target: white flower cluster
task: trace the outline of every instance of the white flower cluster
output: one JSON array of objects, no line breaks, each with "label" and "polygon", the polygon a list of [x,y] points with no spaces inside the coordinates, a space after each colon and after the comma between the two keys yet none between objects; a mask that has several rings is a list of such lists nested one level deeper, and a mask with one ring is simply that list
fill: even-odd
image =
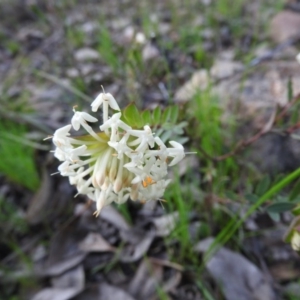
[{"label": "white flower cluster", "polygon": [[[104,92],[99,95],[91,104],[93,112],[97,112],[101,105],[103,110],[103,123],[100,127],[100,132],[96,133],[88,123],[98,122],[96,118],[85,112],[75,111],[70,124],[59,129],[54,133],[53,142],[56,147],[54,154],[62,163],[58,168],[61,175],[69,177],[70,183],[76,186],[79,194],[85,194],[91,199],[97,202],[95,215],[98,216],[102,208],[112,202],[123,203],[129,199],[143,201],[161,199],[170,180],[165,179],[168,172],[166,167],[176,165],[185,155],[183,146],[175,141],[169,141],[172,147],[168,148],[158,136],[154,136],[149,126],[145,125],[143,130],[136,130],[121,120],[120,108],[112,95]],[[69,133],[72,127],[77,132],[81,127],[87,131],[88,135],[71,137]],[[109,108],[116,112],[109,118]]]}]

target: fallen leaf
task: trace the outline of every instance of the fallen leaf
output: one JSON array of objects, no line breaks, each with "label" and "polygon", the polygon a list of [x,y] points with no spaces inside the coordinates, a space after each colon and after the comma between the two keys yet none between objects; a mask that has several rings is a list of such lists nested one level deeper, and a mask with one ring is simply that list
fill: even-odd
[{"label": "fallen leaf", "polygon": [[111,206],[107,206],[102,209],[99,219],[103,219],[112,224],[117,228],[121,230],[128,230],[130,229],[130,225],[129,225],[121,214],[115,209]]},{"label": "fallen leaf", "polygon": [[162,266],[152,262],[146,259],[141,261],[134,277],[130,283],[128,289],[131,295],[132,295],[138,299],[148,299],[154,295],[156,291],[157,287],[161,282],[163,277],[163,270]]},{"label": "fallen leaf", "polygon": [[55,288],[64,289],[71,288],[75,288],[79,291],[83,291],[85,281],[85,277],[84,270],[82,265],[80,265],[76,267],[72,269],[71,269],[59,276],[53,277],[51,280],[52,286]]},{"label": "fallen leaf", "polygon": [[175,289],[179,284],[182,278],[182,273],[177,271],[173,269],[171,269],[171,273],[167,279],[163,281],[162,285],[162,289],[166,292],[174,291]]},{"label": "fallen leaf", "polygon": [[61,274],[67,270],[68,270],[82,262],[86,255],[86,253],[79,253],[76,255],[72,255],[71,257],[67,257],[62,261],[57,262],[52,265],[44,267],[43,268],[36,271],[37,274],[43,276],[56,276]]},{"label": "fallen leaf", "polygon": [[201,294],[199,290],[196,285],[190,284],[184,284],[179,287],[174,294],[176,295],[177,299],[194,300],[202,300],[204,299]]},{"label": "fallen leaf", "polygon": [[78,244],[79,249],[86,252],[103,252],[114,251],[114,249],[100,234],[91,232],[91,233],[88,234],[83,241]]},{"label": "fallen leaf", "polygon": [[298,267],[298,266],[295,265],[295,262],[291,262],[287,261],[286,262],[282,262],[274,264],[275,265],[270,266],[270,272],[275,279],[279,281],[289,281],[298,279],[300,276],[300,271]]},{"label": "fallen leaf", "polygon": [[85,279],[83,267],[79,266],[75,268],[66,272],[60,276],[56,277],[51,280],[53,287],[51,288],[46,288],[42,290],[35,295],[32,300],[67,300],[72,298],[78,294],[82,291],[84,287],[84,283]]},{"label": "fallen leaf", "polygon": [[79,219],[75,218],[68,224],[53,236],[50,246],[49,257],[44,267],[41,271],[41,274],[48,275],[59,275],[69,269],[75,266],[81,262],[87,254],[79,249],[79,243],[84,239],[87,234],[86,230],[83,230],[80,226]]},{"label": "fallen leaf", "polygon": [[[241,255],[223,247],[221,247],[205,264],[208,271],[215,281],[223,291],[225,298],[229,300],[275,300],[276,298],[270,283],[267,280],[263,273],[251,262]],[[207,238],[194,246],[195,251],[205,253],[210,247],[215,240],[212,238]]]},{"label": "fallen leaf", "polygon": [[89,287],[80,294],[73,299],[71,300],[108,300],[112,299],[119,300],[135,300],[135,299],[131,297],[128,293],[121,289],[103,282],[101,284]]},{"label": "fallen leaf", "polygon": [[124,231],[120,233],[124,242],[128,243],[124,247],[121,252],[120,260],[123,262],[133,262],[138,260],[144,256],[148,250],[155,236],[153,233],[146,233],[143,231],[135,230],[132,230],[128,231]]},{"label": "fallen leaf", "polygon": [[78,291],[74,288],[64,289],[50,288],[46,288],[36,294],[32,299],[33,300],[67,300],[72,298],[78,294]]},{"label": "fallen leaf", "polygon": [[45,214],[47,213],[50,200],[53,190],[53,181],[49,173],[49,170],[44,166],[42,166],[42,183],[40,187],[33,197],[30,201],[27,211],[26,216],[26,218],[29,224],[34,225],[40,223],[45,218]]},{"label": "fallen leaf", "polygon": [[153,257],[149,257],[149,260],[153,261],[152,262],[163,266],[172,268],[179,271],[183,271],[184,270],[183,266],[174,262]]},{"label": "fallen leaf", "polygon": [[99,287],[100,293],[99,300],[117,299],[120,300],[134,300],[134,298],[126,292],[120,288],[110,285],[106,283],[101,283]]}]

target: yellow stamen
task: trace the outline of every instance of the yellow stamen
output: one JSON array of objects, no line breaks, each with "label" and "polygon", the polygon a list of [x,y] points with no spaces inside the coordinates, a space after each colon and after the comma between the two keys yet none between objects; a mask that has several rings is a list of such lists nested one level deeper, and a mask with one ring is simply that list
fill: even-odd
[{"label": "yellow stamen", "polygon": [[150,185],[155,183],[153,179],[149,176],[147,176],[142,182],[143,187],[145,188]]}]

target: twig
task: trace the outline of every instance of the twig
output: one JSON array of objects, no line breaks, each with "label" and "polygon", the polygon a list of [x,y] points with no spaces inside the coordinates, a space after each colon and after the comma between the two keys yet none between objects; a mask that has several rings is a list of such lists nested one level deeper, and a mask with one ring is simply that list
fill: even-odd
[{"label": "twig", "polygon": [[297,122],[297,123],[287,129],[286,132],[289,134],[291,134],[295,131],[300,128],[300,122]]},{"label": "twig", "polygon": [[293,97],[293,99],[284,106],[280,113],[276,116],[275,120],[275,124],[277,122],[285,116],[287,112],[290,108],[291,107],[298,101],[300,100],[300,93],[297,94],[297,95]]},{"label": "twig", "polygon": [[[286,115],[288,111],[296,102],[300,100],[300,93],[299,93],[295,96],[294,96],[292,100],[286,104],[278,114],[276,110],[274,110],[273,114],[269,120],[260,131],[248,139],[239,141],[230,152],[220,156],[214,157],[210,155],[209,155],[200,145],[199,150],[206,158],[211,160],[217,162],[224,160],[234,155],[246,147],[250,145],[256,141],[264,135],[268,133],[272,130],[274,124],[278,122],[280,120]],[[300,122],[298,122],[286,130],[285,132],[289,134],[293,133],[293,132],[299,128],[300,128]]]},{"label": "twig", "polygon": [[245,147],[250,145],[256,141],[264,135],[270,132],[276,119],[276,111],[275,109],[269,120],[263,127],[260,131],[251,137],[245,140],[242,140],[237,143],[231,151],[223,155],[215,157],[210,156],[201,146],[199,150],[206,158],[216,162],[222,161],[230,157],[235,155],[238,152],[245,148]]}]

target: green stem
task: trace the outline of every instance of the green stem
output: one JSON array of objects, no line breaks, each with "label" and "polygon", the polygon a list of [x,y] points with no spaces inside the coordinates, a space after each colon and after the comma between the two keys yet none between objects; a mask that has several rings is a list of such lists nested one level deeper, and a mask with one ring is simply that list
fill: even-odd
[{"label": "green stem", "polygon": [[263,195],[260,197],[256,203],[252,205],[240,220],[237,214],[226,226],[219,234],[206,253],[204,257],[204,262],[208,261],[217,250],[229,240],[236,231],[251,214],[264,203],[290,183],[294,180],[300,177],[300,167],[296,170],[288,175],[278,183],[270,189]]}]

